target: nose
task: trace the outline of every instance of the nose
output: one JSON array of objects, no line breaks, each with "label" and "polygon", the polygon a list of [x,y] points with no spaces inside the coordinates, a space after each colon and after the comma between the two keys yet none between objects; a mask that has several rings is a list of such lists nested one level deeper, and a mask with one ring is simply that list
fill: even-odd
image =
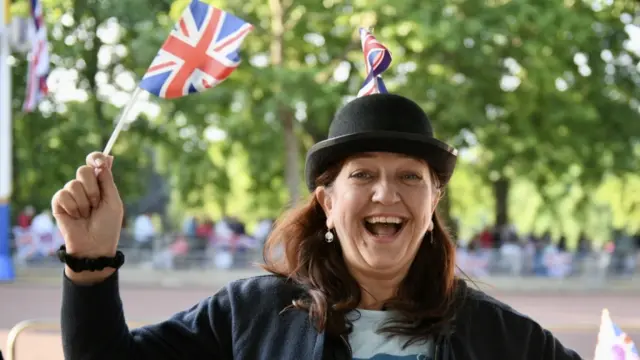
[{"label": "nose", "polygon": [[391,205],[396,203],[400,201],[400,197],[398,193],[397,185],[394,181],[390,181],[387,179],[380,179],[375,185],[373,194],[372,201],[379,203],[383,205]]}]

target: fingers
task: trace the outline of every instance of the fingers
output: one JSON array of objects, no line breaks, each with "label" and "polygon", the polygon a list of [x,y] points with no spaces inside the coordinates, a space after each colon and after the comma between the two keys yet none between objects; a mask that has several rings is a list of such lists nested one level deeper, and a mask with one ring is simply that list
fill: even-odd
[{"label": "fingers", "polygon": [[86,193],[91,204],[94,208],[98,206],[103,202],[108,205],[118,207],[122,203],[112,175],[113,156],[107,156],[99,152],[93,152],[86,157],[87,166],[79,168],[77,174],[77,179],[82,181]]},{"label": "fingers", "polygon": [[78,213],[82,217],[86,218],[90,216],[91,212],[91,203],[85,190],[85,188],[81,181],[77,179],[68,182],[64,188],[71,197],[72,197],[76,204]]},{"label": "fingers", "polygon": [[99,189],[100,189],[101,201],[105,202],[108,206],[121,207],[122,202],[120,198],[119,193],[113,178],[113,174],[110,168],[106,168],[99,173],[97,177]]},{"label": "fingers", "polygon": [[[112,158],[99,153],[92,153],[87,156],[87,163],[92,165],[84,165],[79,167],[76,172],[76,178],[68,182],[61,190],[57,192],[52,201],[52,211],[56,214],[65,214],[74,218],[88,218],[91,214],[92,208],[98,208],[102,199],[101,188],[99,184],[100,178],[111,177],[109,168],[112,162]],[[104,170],[102,175],[96,176],[95,170]]]},{"label": "fingers", "polygon": [[86,157],[86,164],[78,168],[76,174],[76,179],[70,181],[59,191],[54,196],[52,200],[52,210],[54,214],[61,215],[67,215],[73,218],[87,218],[91,216],[92,209],[98,208],[102,202],[118,206],[121,202],[117,189],[114,182],[111,167],[113,163],[113,157],[105,155],[99,152],[93,152]]},{"label": "fingers", "polygon": [[[119,195],[113,177],[111,170],[113,163],[113,156],[109,156],[105,155],[101,152],[93,152],[86,156],[86,162],[88,166],[93,168],[94,175],[96,175],[98,180],[98,185],[101,197],[99,200],[113,203],[119,200]],[[90,200],[92,195],[89,192]]]},{"label": "fingers", "polygon": [[82,186],[88,202],[90,207],[96,208],[99,206],[101,198],[100,189],[98,184],[98,180],[95,175],[93,167],[86,165],[78,168],[76,175],[76,179]]},{"label": "fingers", "polygon": [[100,152],[93,152],[86,156],[86,164],[94,168],[94,174],[97,175],[101,173],[105,168],[111,169],[113,162],[113,156],[107,156]]},{"label": "fingers", "polygon": [[86,158],[86,164],[95,168],[111,168],[113,157],[105,155],[101,152],[93,152],[88,154]]},{"label": "fingers", "polygon": [[65,188],[63,188],[56,193],[53,197],[52,202],[52,212],[54,216],[63,215],[69,216],[73,218],[77,219],[81,217],[77,204],[70,192]]}]

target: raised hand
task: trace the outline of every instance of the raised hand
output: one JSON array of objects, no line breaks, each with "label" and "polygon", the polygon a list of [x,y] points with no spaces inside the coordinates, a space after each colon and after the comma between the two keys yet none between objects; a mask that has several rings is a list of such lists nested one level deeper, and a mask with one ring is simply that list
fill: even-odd
[{"label": "raised hand", "polygon": [[[99,152],[93,152],[86,157],[86,165],[81,166],[77,169],[75,179],[70,181],[53,196],[52,203],[52,211],[65,242],[68,253],[76,257],[95,258],[102,256],[115,256],[122,224],[123,212],[123,204],[113,178],[111,168],[114,159]],[[114,271],[106,269],[102,272],[96,272],[91,275],[78,276],[67,268],[66,273],[72,280],[84,277],[96,280],[107,276]]]}]

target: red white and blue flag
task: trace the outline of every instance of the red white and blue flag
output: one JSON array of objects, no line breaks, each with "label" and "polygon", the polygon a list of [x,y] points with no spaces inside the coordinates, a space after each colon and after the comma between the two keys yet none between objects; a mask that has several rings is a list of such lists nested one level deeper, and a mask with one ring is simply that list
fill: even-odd
[{"label": "red white and blue flag", "polygon": [[49,54],[46,25],[44,21],[42,6],[40,0],[30,0],[30,21],[33,23],[31,27],[33,31],[31,35],[32,47],[29,55],[26,90],[25,99],[23,105],[23,111],[28,112],[32,112],[36,107],[42,98],[48,94],[48,88],[46,83],[50,68]]},{"label": "red white and blue flag", "polygon": [[365,65],[367,76],[365,81],[357,96],[359,97],[379,93],[386,93],[388,92],[382,79],[381,74],[388,69],[392,61],[391,54],[388,49],[377,40],[370,32],[365,29],[361,28],[360,32],[362,47],[364,53]]},{"label": "red white and blue flag", "polygon": [[240,64],[239,49],[244,39],[253,29],[252,25],[226,12],[196,0],[193,0],[183,13],[180,19],[165,42],[140,82],[139,87],[159,97],[168,99],[181,97],[211,88],[225,80]]},{"label": "red white and blue flag", "polygon": [[640,355],[631,338],[616,325],[612,320],[607,309],[604,309],[602,313],[601,323],[595,352],[595,360],[640,360]]}]

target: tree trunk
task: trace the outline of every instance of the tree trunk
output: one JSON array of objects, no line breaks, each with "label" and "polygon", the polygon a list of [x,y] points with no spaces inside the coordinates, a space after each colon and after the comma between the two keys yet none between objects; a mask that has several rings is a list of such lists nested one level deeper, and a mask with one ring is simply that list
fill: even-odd
[{"label": "tree trunk", "polygon": [[285,181],[289,190],[290,200],[289,205],[293,206],[298,201],[300,196],[299,192],[300,182],[299,149],[299,143],[295,133],[295,121],[294,114],[288,109],[284,109],[281,112],[281,118],[283,126],[285,146]]},{"label": "tree trunk", "polygon": [[502,178],[492,183],[495,202],[495,226],[501,228],[502,226],[507,225],[509,221],[508,210],[508,200],[510,183],[508,179]]},{"label": "tree trunk", "polygon": [[[289,207],[299,200],[300,173],[299,160],[299,144],[295,132],[295,119],[293,111],[284,104],[279,104],[277,112],[278,116],[283,128],[285,147],[285,182],[288,188],[289,194]],[[277,67],[281,67],[283,62],[284,35],[285,28],[284,23],[284,7],[281,0],[269,0],[269,6],[271,14],[271,24],[272,40],[270,46],[270,54],[272,66]]]}]

